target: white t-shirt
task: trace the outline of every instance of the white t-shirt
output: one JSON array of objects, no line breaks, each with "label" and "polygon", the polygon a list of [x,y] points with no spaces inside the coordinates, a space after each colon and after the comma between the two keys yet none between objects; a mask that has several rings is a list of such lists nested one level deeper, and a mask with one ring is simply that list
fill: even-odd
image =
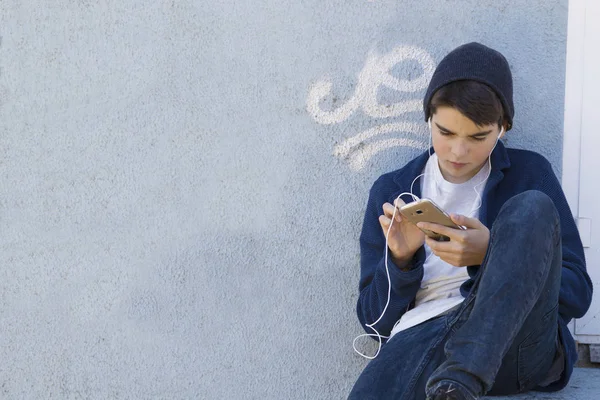
[{"label": "white t-shirt", "polygon": [[[425,244],[426,259],[424,265],[424,276],[422,280],[421,287],[416,294],[415,307],[404,314],[391,331],[390,338],[396,333],[414,326],[433,318],[449,310],[464,301],[459,288],[469,277],[466,268],[452,266],[433,254],[430,248]],[[439,168],[437,155],[434,153],[429,159],[423,172],[422,183],[422,197],[430,199],[448,213],[455,213],[478,218],[481,201],[474,189],[482,194],[489,172],[489,164],[485,163],[479,172],[467,182],[456,184],[446,181],[443,177]]]}]

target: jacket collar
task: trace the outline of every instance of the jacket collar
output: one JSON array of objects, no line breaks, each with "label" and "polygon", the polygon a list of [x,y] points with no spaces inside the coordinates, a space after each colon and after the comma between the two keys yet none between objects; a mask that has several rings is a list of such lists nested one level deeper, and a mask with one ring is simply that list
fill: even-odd
[{"label": "jacket collar", "polygon": [[[501,141],[498,142],[491,155],[491,161],[492,167],[491,172],[482,195],[483,202],[480,215],[480,219],[484,224],[487,216],[486,195],[501,181],[504,176],[502,171],[510,167],[510,161],[507,150]],[[410,190],[410,186],[413,181],[418,175],[422,174],[429,157],[429,150],[433,155],[434,151],[433,147],[411,161],[403,168],[402,168],[395,173],[393,178],[394,182],[398,184],[402,191],[406,191]],[[413,188],[414,195],[421,197],[421,189],[420,180],[417,180]]]}]

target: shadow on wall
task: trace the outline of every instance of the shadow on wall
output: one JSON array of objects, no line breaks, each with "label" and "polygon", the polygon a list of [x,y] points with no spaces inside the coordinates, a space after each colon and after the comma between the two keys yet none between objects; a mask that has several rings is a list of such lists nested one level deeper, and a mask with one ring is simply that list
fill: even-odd
[{"label": "shadow on wall", "polygon": [[[401,93],[417,93],[427,87],[435,68],[435,63],[431,55],[421,48],[410,46],[398,46],[386,54],[379,55],[374,49],[369,52],[364,66],[358,75],[358,81],[355,92],[346,103],[332,110],[321,109],[322,100],[332,95],[332,83],[330,79],[323,79],[315,83],[310,89],[307,101],[307,111],[318,124],[337,124],[345,121],[360,108],[368,116],[379,120],[397,117],[422,110],[422,98],[420,94],[414,99],[403,100],[392,104],[381,104],[378,99],[378,94],[381,89],[386,88]],[[358,171],[364,168],[369,160],[378,153],[387,149],[397,147],[409,147],[423,150],[428,148],[428,134],[424,125],[406,121],[382,123],[346,139],[335,146],[333,154],[337,157],[347,161],[353,170]],[[400,79],[392,75],[392,70],[399,64],[408,61],[417,62],[421,70],[421,74],[411,79]],[[385,137],[392,132],[400,132],[405,137]]]}]

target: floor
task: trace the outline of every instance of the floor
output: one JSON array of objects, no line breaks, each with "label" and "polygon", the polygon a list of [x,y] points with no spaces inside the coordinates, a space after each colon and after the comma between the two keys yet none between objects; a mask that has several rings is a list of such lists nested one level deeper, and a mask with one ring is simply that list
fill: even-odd
[{"label": "floor", "polygon": [[507,397],[487,397],[484,399],[493,400],[580,400],[600,400],[600,368],[575,368],[569,384],[566,388],[559,392],[552,393],[532,392],[520,395]]}]

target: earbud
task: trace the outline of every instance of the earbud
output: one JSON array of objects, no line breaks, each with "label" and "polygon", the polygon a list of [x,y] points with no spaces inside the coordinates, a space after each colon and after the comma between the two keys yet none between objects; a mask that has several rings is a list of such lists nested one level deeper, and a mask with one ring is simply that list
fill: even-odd
[{"label": "earbud", "polygon": [[430,116],[428,120],[429,134],[430,132],[429,136],[428,151],[430,158],[432,154],[432,152],[431,154],[432,140],[432,133],[431,122],[431,118]]}]

